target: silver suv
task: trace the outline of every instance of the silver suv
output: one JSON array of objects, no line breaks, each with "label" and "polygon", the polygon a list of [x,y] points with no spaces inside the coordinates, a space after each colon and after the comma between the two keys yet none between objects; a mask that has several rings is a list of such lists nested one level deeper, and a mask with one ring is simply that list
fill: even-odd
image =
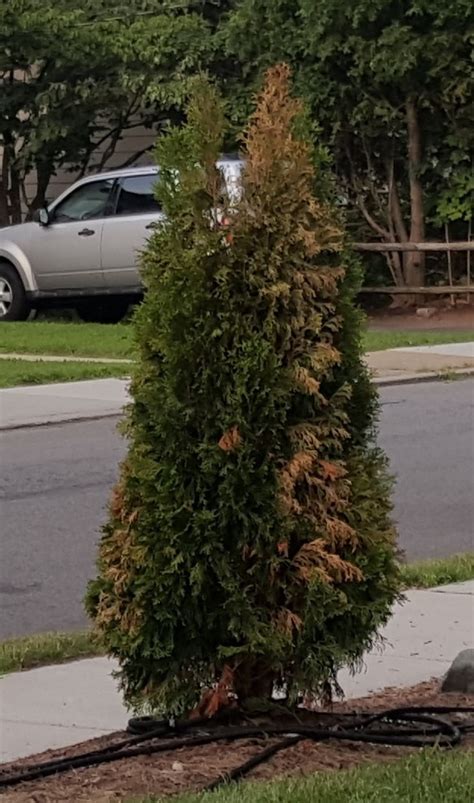
[{"label": "silver suv", "polygon": [[[159,170],[155,166],[117,170],[90,176],[75,183],[47,208],[39,211],[35,220],[0,230],[0,321],[25,320],[33,308],[59,306],[75,307],[83,320],[112,323],[121,320],[131,303],[140,299],[143,291],[137,266],[139,252],[143,249],[154,225],[164,217],[153,192]],[[218,164],[224,175],[230,194],[238,186],[241,164],[238,160],[225,157]]]}]

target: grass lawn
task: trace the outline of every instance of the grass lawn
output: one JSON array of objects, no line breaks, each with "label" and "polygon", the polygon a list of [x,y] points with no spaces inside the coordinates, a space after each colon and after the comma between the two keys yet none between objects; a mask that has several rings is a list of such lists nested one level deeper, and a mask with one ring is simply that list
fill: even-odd
[{"label": "grass lawn", "polygon": [[[401,762],[369,766],[347,771],[314,774],[303,779],[292,779],[264,784],[253,784],[235,785],[218,790],[213,793],[173,798],[174,803],[458,803],[472,801],[474,797],[474,752],[453,751],[449,753],[425,751]],[[148,798],[140,803],[165,803],[165,798]]]},{"label": "grass lawn", "polygon": [[90,632],[86,631],[70,633],[47,633],[6,640],[0,643],[0,675],[25,669],[31,669],[38,666],[50,664],[56,664],[102,654],[101,648]]},{"label": "grass lawn", "polygon": [[[123,323],[112,325],[77,323],[72,322],[35,321],[31,322],[14,322],[2,325],[0,329],[0,353],[22,353],[69,356],[73,355],[112,358],[133,358],[133,329],[129,324]],[[396,347],[470,341],[474,339],[473,331],[412,332],[408,331],[377,331],[369,330],[364,335],[363,342],[365,351],[376,351]]]},{"label": "grass lawn", "polygon": [[130,374],[130,365],[95,363],[65,362],[33,362],[17,359],[0,359],[0,388],[14,387],[24,385],[31,385],[113,377],[125,377]]},{"label": "grass lawn", "polygon": [[474,552],[451,556],[447,558],[422,561],[402,566],[402,579],[406,588],[427,588],[474,579]]},{"label": "grass lawn", "polygon": [[130,358],[133,349],[132,338],[133,332],[132,327],[126,324],[111,325],[65,322],[35,321],[31,322],[13,322],[0,326],[0,351],[4,353],[23,353],[53,355],[106,357],[115,358]]},{"label": "grass lawn", "polygon": [[397,331],[387,330],[381,331],[369,330],[365,332],[363,339],[364,349],[366,352],[377,351],[393,348],[416,346],[433,345],[451,343],[469,342],[474,340],[474,332],[468,330],[462,331],[439,331],[435,332],[407,331]]}]

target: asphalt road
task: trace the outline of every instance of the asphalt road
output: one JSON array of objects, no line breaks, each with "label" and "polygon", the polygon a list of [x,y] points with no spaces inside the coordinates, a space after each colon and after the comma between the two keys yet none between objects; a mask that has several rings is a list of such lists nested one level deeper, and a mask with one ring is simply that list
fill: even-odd
[{"label": "asphalt road", "polygon": [[[53,630],[69,630],[82,627],[86,621],[81,602],[87,580],[93,575],[98,532],[105,515],[105,507],[125,445],[117,433],[115,418],[103,420],[36,428],[0,433],[0,638]],[[380,444],[387,452],[398,481],[395,497],[395,516],[399,524],[400,544],[408,559],[442,556],[474,549],[474,381],[463,380],[450,383],[435,383],[387,388],[382,391]]]}]

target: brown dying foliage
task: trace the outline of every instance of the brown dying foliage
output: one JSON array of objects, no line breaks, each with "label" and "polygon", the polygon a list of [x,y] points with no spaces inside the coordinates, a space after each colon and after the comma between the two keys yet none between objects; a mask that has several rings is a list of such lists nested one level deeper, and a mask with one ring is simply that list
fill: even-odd
[{"label": "brown dying foliage", "polygon": [[122,632],[134,635],[139,629],[143,613],[134,599],[129,598],[127,591],[140,568],[146,562],[146,549],[138,545],[134,536],[134,525],[138,520],[140,512],[136,509],[130,510],[125,498],[125,478],[123,476],[113,489],[109,506],[113,528],[107,538],[103,538],[100,545],[99,556],[104,578],[111,586],[111,593],[103,591],[98,602],[95,625],[98,630],[105,629],[111,622],[115,622]]},{"label": "brown dying foliage", "polygon": [[[331,399],[325,397],[321,386],[341,360],[341,355],[333,341],[333,335],[342,325],[335,313],[335,302],[344,273],[344,266],[328,264],[327,255],[338,253],[342,247],[342,232],[333,221],[331,210],[314,196],[315,172],[311,157],[311,147],[298,132],[298,124],[303,112],[302,102],[292,97],[290,90],[290,70],[284,63],[268,71],[264,87],[244,139],[246,162],[241,221],[236,220],[236,232],[242,226],[243,233],[249,219],[261,221],[274,236],[271,254],[265,268],[270,279],[262,293],[285,323],[286,361],[295,393],[313,398],[315,406],[324,412],[319,421],[315,418],[293,425],[287,434],[293,453],[279,469],[280,507],[288,522],[294,522],[292,538],[280,538],[277,547],[277,554],[296,578],[296,585],[318,577],[326,583],[360,581],[362,574],[349,560],[341,558],[341,551],[353,551],[357,545],[357,533],[346,523],[344,514],[349,500],[350,488],[343,463],[328,456],[327,443],[342,444],[347,437],[343,408],[338,415],[337,407],[345,402],[343,397]],[[281,625],[289,616],[285,607],[278,614],[280,625],[288,632],[293,628]],[[303,531],[314,536],[301,539],[297,534]],[[331,417],[331,406],[336,407],[335,415]]]},{"label": "brown dying foliage", "polygon": [[224,433],[220,439],[218,444],[219,448],[226,452],[235,451],[241,445],[242,439],[238,427],[234,426]]}]

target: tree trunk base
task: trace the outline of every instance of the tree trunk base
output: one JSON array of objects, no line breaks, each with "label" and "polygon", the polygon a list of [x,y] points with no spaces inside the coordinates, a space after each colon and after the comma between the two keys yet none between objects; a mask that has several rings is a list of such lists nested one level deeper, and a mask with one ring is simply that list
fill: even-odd
[{"label": "tree trunk base", "polygon": [[236,668],[233,681],[234,691],[238,699],[239,706],[245,706],[250,700],[261,700],[270,701],[272,697],[275,680],[275,673],[263,662],[254,662],[248,661],[241,664]]}]

